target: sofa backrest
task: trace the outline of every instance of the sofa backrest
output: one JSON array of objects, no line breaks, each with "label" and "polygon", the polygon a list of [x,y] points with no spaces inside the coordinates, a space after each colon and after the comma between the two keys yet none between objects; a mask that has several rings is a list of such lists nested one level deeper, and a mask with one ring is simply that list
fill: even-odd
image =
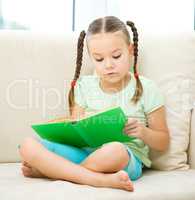
[{"label": "sofa backrest", "polygon": [[[0,78],[1,82],[0,87],[0,109],[1,113],[0,120],[0,162],[11,162],[18,161],[19,157],[17,147],[26,136],[34,135],[30,125],[34,123],[44,122],[54,118],[64,116],[68,111],[67,95],[69,88],[70,82],[73,76],[75,68],[76,58],[77,35],[48,35],[32,33],[27,31],[0,31],[0,65],[1,69]],[[93,70],[89,64],[85,67],[83,67],[82,74],[91,74]],[[89,59],[84,59],[83,64],[86,66],[85,62],[90,62]]]},{"label": "sofa backrest", "polygon": [[[26,31],[0,31],[0,63],[1,69],[0,78],[1,82],[0,87],[0,95],[1,99],[0,104],[1,115],[0,120],[0,162],[14,162],[20,160],[17,150],[17,147],[25,137],[35,134],[30,126],[30,124],[44,122],[51,119],[62,116],[68,113],[68,107],[67,96],[69,89],[71,79],[72,80],[75,68],[76,59],[77,33],[70,35],[47,35],[34,33]],[[190,123],[191,115],[189,115],[193,107],[194,98],[193,93],[195,86],[194,82],[195,78],[195,33],[184,33],[173,35],[140,35],[139,66],[140,73],[156,81],[163,93],[168,87],[162,88],[168,80],[173,84],[176,79],[175,85],[182,95],[179,99],[180,110],[186,118],[184,131],[186,135],[184,139],[184,150],[188,151],[190,132]],[[94,70],[85,48],[84,52],[83,63],[81,74],[92,74]],[[194,145],[190,146],[190,162],[195,165]],[[174,105],[174,99],[168,99],[170,105]],[[172,84],[169,92],[175,91]],[[195,122],[193,119],[193,128]],[[195,136],[194,132],[192,138]]]}]

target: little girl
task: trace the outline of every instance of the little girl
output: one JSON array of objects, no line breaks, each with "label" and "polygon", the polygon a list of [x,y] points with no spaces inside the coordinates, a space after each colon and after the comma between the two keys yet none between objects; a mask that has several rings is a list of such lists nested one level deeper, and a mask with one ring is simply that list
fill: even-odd
[{"label": "little girl", "polygon": [[[20,153],[23,162],[22,171],[25,177],[45,177],[53,179],[58,179],[99,187],[107,187],[118,188],[130,191],[134,190],[132,181],[138,179],[142,174],[142,167],[151,167],[151,161],[149,157],[149,148],[159,151],[165,151],[169,143],[169,133],[166,122],[163,98],[154,82],[142,76],[138,75],[137,68],[138,44],[138,34],[133,22],[128,21],[127,24],[131,29],[133,33],[133,43],[131,43],[129,33],[125,24],[120,20],[112,15],[94,20],[89,26],[87,32],[82,31],[78,41],[77,64],[69,95],[70,118],[73,119],[85,116],[90,112],[96,112],[111,106],[116,105],[120,106],[128,118],[128,122],[125,124],[124,131],[127,135],[137,137],[132,142],[122,143],[115,141],[107,143],[95,149],[89,148],[78,148],[71,146],[52,142],[44,140],[38,140],[31,138],[25,139],[20,148]],[[85,38],[89,55],[95,67],[96,74],[79,77],[82,64],[83,45]],[[130,72],[130,67],[133,59],[133,72]]]}]

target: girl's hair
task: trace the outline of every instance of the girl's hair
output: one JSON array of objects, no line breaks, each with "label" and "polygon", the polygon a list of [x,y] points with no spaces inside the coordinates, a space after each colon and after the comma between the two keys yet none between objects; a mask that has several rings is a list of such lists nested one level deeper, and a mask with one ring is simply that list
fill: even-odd
[{"label": "girl's hair", "polygon": [[[83,50],[85,36],[88,37],[88,36],[100,33],[113,33],[117,31],[122,31],[125,37],[124,39],[129,46],[130,42],[130,35],[125,24],[119,19],[117,17],[111,16],[107,16],[103,18],[99,18],[95,20],[90,24],[88,28],[87,33],[84,31],[81,32],[79,38],[78,37],[77,51],[77,55],[76,68],[73,80],[71,84],[71,89],[70,89],[68,98],[69,102],[69,108],[70,114],[72,113],[72,109],[75,103],[74,100],[74,87],[78,78],[79,78],[80,73],[82,64]],[[137,72],[137,68],[138,48],[138,35],[137,30],[133,22],[129,21],[125,22],[131,29],[133,33],[134,54],[134,61],[133,66],[134,74],[136,81],[136,89],[134,95],[131,100],[135,105],[141,97],[143,92],[143,88]]]}]

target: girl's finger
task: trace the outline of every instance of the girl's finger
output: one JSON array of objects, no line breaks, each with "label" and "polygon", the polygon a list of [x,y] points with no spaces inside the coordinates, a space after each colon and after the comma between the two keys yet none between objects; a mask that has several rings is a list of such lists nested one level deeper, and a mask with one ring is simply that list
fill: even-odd
[{"label": "girl's finger", "polygon": [[128,122],[130,122],[130,123],[138,120],[135,118],[128,118]]},{"label": "girl's finger", "polygon": [[124,132],[127,134],[134,132],[136,132],[137,128],[136,130],[136,126],[135,128],[130,128],[126,129],[128,128],[124,129]]},{"label": "girl's finger", "polygon": [[134,124],[138,122],[138,120],[133,118],[128,118],[128,123],[126,124]]},{"label": "girl's finger", "polygon": [[125,129],[132,129],[137,127],[138,126],[135,122],[135,124],[127,124],[125,127]]},{"label": "girl's finger", "polygon": [[139,126],[137,125],[139,124],[135,123],[133,124],[126,124],[124,127],[124,129],[131,129]]}]

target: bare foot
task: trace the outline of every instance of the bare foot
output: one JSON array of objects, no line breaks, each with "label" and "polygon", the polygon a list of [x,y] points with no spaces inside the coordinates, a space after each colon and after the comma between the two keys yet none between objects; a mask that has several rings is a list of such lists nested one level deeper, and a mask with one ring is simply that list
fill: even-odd
[{"label": "bare foot", "polygon": [[[132,191],[134,190],[132,181],[130,179],[126,171],[121,170],[121,171],[115,173],[109,174],[104,174],[104,175],[100,182],[99,180],[97,183],[94,183],[90,184],[99,187],[108,187],[121,189],[125,190]],[[22,169],[23,175],[27,177],[38,178],[46,178],[46,176],[44,175],[39,171],[31,166],[26,162],[22,162]]]},{"label": "bare foot", "polygon": [[23,161],[22,164],[22,169],[21,167],[23,175],[27,177],[37,178],[41,178],[45,177],[42,173],[28,164],[27,162]]},{"label": "bare foot", "polygon": [[109,175],[105,178],[105,182],[102,183],[104,187],[109,187],[122,189],[130,191],[134,191],[133,184],[128,175],[128,173],[122,170],[112,174],[107,174]]}]

